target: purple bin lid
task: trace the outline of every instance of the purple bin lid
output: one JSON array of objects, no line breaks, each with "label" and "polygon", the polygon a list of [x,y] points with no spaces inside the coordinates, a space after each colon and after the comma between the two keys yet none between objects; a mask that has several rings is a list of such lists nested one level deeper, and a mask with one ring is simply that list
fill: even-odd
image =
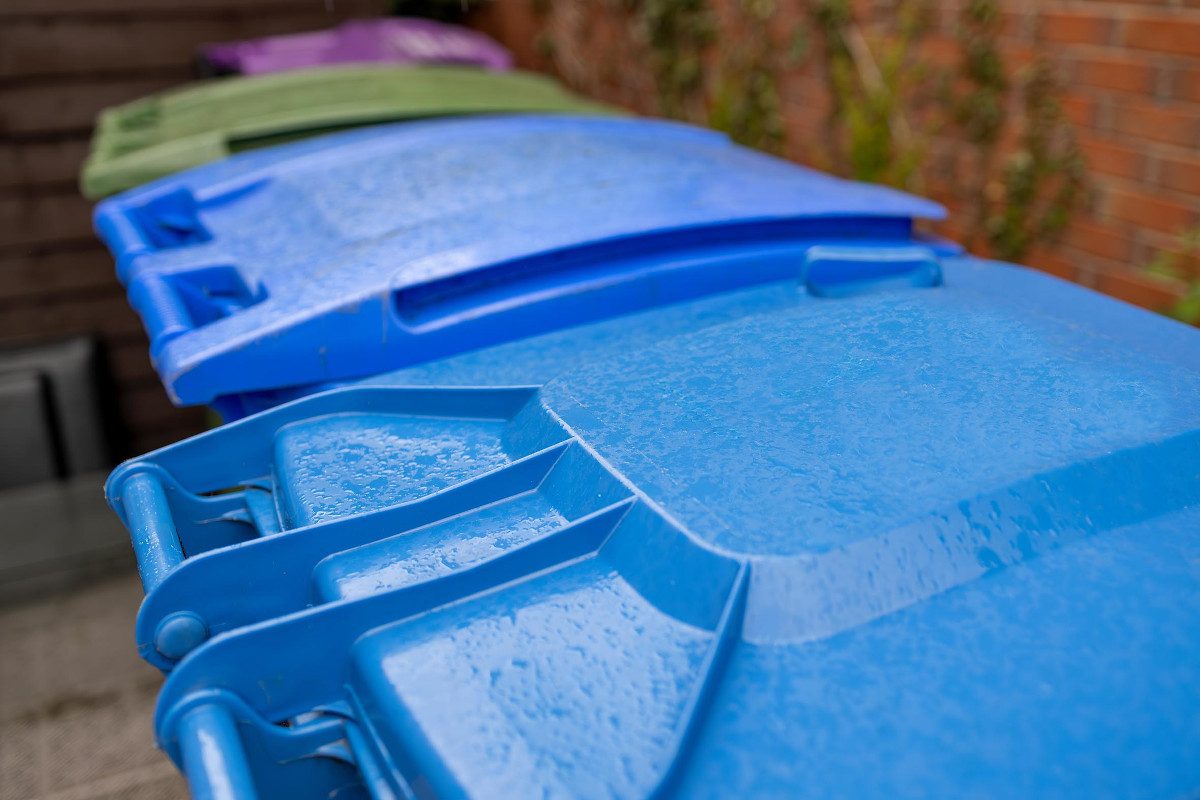
[{"label": "purple bin lid", "polygon": [[512,66],[512,57],[508,50],[486,35],[463,27],[417,18],[385,18],[351,21],[327,30],[242,41],[204,45],[201,55],[217,70],[253,75],[331,64],[366,62],[402,64],[442,63],[474,65],[495,70],[506,70]]}]

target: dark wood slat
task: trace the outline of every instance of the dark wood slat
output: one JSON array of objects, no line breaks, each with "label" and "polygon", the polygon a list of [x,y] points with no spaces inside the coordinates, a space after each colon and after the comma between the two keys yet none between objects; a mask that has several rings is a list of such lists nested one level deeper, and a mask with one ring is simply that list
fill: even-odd
[{"label": "dark wood slat", "polygon": [[370,16],[387,11],[388,0],[0,0],[0,343],[90,333],[104,341],[115,384],[115,399],[128,434],[121,443],[128,456],[176,441],[204,429],[207,419],[203,408],[177,409],[170,403],[149,360],[147,336],[115,278],[112,260],[91,232],[91,204],[78,195],[75,185],[96,115],[105,108],[194,80],[193,57],[202,42],[238,39],[328,27],[350,17]]},{"label": "dark wood slat", "polygon": [[170,67],[185,69],[191,66],[198,46],[208,42],[235,40],[326,28],[346,20],[347,14],[325,11],[318,7],[305,13],[245,15],[225,12],[184,19],[143,18],[90,20],[78,17],[58,16],[50,18],[13,20],[0,27],[0,80],[34,76],[125,74],[137,70]]},{"label": "dark wood slat", "polygon": [[99,111],[109,106],[131,101],[160,90],[185,83],[192,77],[189,70],[177,70],[144,77],[123,78],[112,80],[75,80],[49,83],[31,82],[0,88],[0,134],[57,134],[90,130]]},{"label": "dark wood slat", "polygon": [[136,427],[143,431],[177,431],[186,435],[191,431],[197,431],[202,428],[205,414],[204,410],[192,407],[183,409],[173,406],[161,385],[156,382],[138,386],[126,386],[121,392],[116,406],[122,418],[131,422],[136,422]]},{"label": "dark wood slat", "polygon": [[84,135],[56,141],[0,142],[0,190],[19,188],[25,189],[57,185],[74,185],[78,178],[79,171],[88,149],[88,139]]},{"label": "dark wood slat", "polygon": [[0,196],[0,248],[47,245],[65,241],[87,240],[92,237],[91,217],[92,203],[71,190],[60,194]]},{"label": "dark wood slat", "polygon": [[142,330],[139,319],[126,303],[123,290],[118,289],[64,300],[19,302],[0,305],[0,340],[26,340],[33,336],[45,338],[50,337],[93,333],[102,337],[135,335]]},{"label": "dark wood slat", "polygon": [[0,18],[23,17],[52,17],[70,15],[111,16],[115,15],[150,14],[175,16],[210,11],[240,11],[253,14],[264,15],[289,11],[330,11],[344,15],[359,14],[382,14],[388,12],[387,0],[254,0],[250,3],[246,0],[4,0],[0,5]]},{"label": "dark wood slat", "polygon": [[158,377],[150,361],[149,354],[149,342],[144,337],[137,339],[115,339],[108,343],[107,350],[108,361],[115,381],[126,386],[138,383],[158,382]]},{"label": "dark wood slat", "polygon": [[179,422],[167,430],[145,432],[134,436],[129,440],[127,450],[124,455],[128,457],[138,456],[177,442],[201,432],[208,427],[208,420],[203,410],[196,408],[180,409]]},{"label": "dark wood slat", "polygon": [[49,301],[55,299],[67,300],[74,296],[116,291],[118,287],[112,257],[97,242],[94,247],[75,248],[42,254],[18,253],[0,257],[0,303]]}]

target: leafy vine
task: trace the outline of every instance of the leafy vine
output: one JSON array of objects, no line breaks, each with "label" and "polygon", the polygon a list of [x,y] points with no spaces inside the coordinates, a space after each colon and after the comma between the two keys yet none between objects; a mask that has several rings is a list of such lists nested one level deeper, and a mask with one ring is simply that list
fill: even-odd
[{"label": "leafy vine", "polygon": [[[830,103],[814,159],[830,170],[859,179],[919,190],[933,137],[947,127],[956,131],[973,168],[954,172],[952,192],[966,206],[966,243],[983,241],[1001,258],[1020,259],[1035,244],[1056,237],[1086,196],[1085,163],[1059,101],[1060,89],[1047,62],[1038,60],[1014,81],[997,41],[1003,29],[999,0],[964,0],[954,31],[960,55],[954,68],[939,67],[922,55],[930,25],[929,0],[890,0],[887,30],[856,20],[853,0],[810,0],[792,31],[779,31],[781,0],[605,0],[609,8],[621,13],[654,84],[636,97],[656,96],[658,112],[671,117],[707,122],[744,144],[776,153],[784,148],[786,132],[779,80],[790,71],[814,67],[825,82]],[[587,28],[566,31],[572,45],[562,52],[578,52],[579,70],[600,70],[605,54],[585,55]],[[546,27],[537,51],[562,66],[568,66]],[[1011,134],[1017,150],[1002,160],[1001,153],[1010,118],[1021,126]],[[533,0],[537,15],[552,15],[551,0]],[[617,79],[630,68],[623,62],[610,66]],[[576,7],[567,17],[581,23],[586,12]]]},{"label": "leafy vine", "polygon": [[1170,308],[1165,309],[1166,313],[1184,322],[1194,325],[1200,325],[1200,226],[1186,231],[1179,236],[1176,250],[1160,250],[1146,270],[1152,274],[1167,279],[1182,287],[1181,295]]},{"label": "leafy vine", "polygon": [[963,193],[970,224],[967,230],[968,244],[986,229],[990,211],[988,188],[994,173],[998,147],[1006,118],[1006,105],[1010,89],[1004,62],[996,42],[1002,23],[999,6],[997,0],[969,0],[961,10],[956,34],[961,53],[958,77],[963,90],[958,95],[948,93],[945,99],[965,140],[973,148],[974,174],[965,185]]},{"label": "leafy vine", "polygon": [[851,0],[818,0],[811,17],[823,40],[824,72],[832,104],[827,124],[832,161],[842,172],[862,180],[911,187],[927,149],[927,136],[918,132],[908,118],[909,111],[921,105],[921,88],[928,84],[928,67],[914,55],[916,46],[928,29],[927,5],[921,0],[902,0],[896,7],[898,30],[894,37],[870,39],[854,18]]},{"label": "leafy vine", "polygon": [[706,0],[626,0],[626,8],[632,15],[635,35],[649,48],[650,66],[655,78],[661,112],[667,116],[688,119],[698,118],[697,106],[702,102],[701,92],[704,87],[703,55],[707,47],[715,41],[717,30],[715,18]]},{"label": "leafy vine", "polygon": [[1024,122],[1017,151],[1007,159],[1002,175],[1003,193],[987,222],[987,239],[997,256],[1016,261],[1036,242],[1054,239],[1069,223],[1071,215],[1083,199],[1086,188],[1086,164],[1071,127],[1064,118],[1054,74],[1048,62],[1039,59],[1032,66],[1024,83]]},{"label": "leafy vine", "polygon": [[778,152],[782,146],[785,133],[776,76],[781,67],[771,43],[769,24],[776,10],[775,0],[740,0],[738,5],[743,30],[737,44],[725,50],[709,107],[709,125],[728,134],[734,141],[769,152]]}]

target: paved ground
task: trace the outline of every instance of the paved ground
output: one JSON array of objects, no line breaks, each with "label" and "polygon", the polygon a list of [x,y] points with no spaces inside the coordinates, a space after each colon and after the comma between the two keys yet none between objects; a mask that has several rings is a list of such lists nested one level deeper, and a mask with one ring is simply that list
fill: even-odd
[{"label": "paved ground", "polygon": [[185,784],[166,757],[154,747],[151,726],[154,699],[161,681],[159,673],[137,658],[131,629],[142,591],[134,573],[123,573],[74,590],[22,605],[0,607],[0,800],[170,800],[187,797]]}]

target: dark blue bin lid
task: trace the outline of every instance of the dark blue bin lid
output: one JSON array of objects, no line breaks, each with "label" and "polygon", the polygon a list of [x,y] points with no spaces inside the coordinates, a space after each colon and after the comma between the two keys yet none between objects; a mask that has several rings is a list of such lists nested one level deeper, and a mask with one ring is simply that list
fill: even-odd
[{"label": "dark blue bin lid", "polygon": [[940,206],[890,189],[846,182],[735,146],[720,134],[665,122],[563,117],[461,118],[360,130],[241,155],[157,182],[99,205],[95,226],[115,255],[132,304],[150,333],[152,358],[172,398],[182,404],[210,402],[223,395],[370,375],[501,341],[703,293],[782,277],[750,267],[734,270],[710,262],[701,279],[677,266],[710,258],[713,252],[763,240],[907,239],[913,218],[940,218]]},{"label": "dark blue bin lid", "polygon": [[[149,593],[138,620],[141,647],[170,674],[158,707],[159,738],[195,781],[224,779],[239,759],[263,795],[322,796],[340,787],[369,785],[375,796],[792,796],[798,787],[815,796],[1189,796],[1200,782],[1200,332],[1049,277],[1007,266],[907,249],[825,248],[809,255],[800,278],[721,294],[470,353],[287,404],[127,463],[110,478],[108,494],[131,528]],[[200,742],[217,743],[218,763],[184,758]]]}]

